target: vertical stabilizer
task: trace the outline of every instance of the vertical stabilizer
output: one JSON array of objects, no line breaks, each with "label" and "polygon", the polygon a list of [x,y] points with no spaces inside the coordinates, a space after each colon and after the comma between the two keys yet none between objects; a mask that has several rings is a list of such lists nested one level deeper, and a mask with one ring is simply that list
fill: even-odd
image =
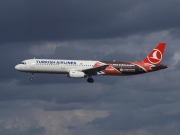
[{"label": "vertical stabilizer", "polygon": [[142,62],[146,63],[155,64],[160,64],[162,60],[165,48],[166,44],[167,43],[162,43],[164,42],[160,43],[156,46],[156,48],[151,51],[151,52]]}]

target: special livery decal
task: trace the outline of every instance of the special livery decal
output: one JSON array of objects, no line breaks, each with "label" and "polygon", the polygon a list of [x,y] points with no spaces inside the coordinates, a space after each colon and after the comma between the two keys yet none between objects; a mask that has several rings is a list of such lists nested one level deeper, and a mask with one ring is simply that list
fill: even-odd
[{"label": "special livery decal", "polygon": [[109,66],[105,68],[107,69],[101,70],[107,75],[133,75],[140,74],[148,72],[156,71],[162,69],[166,68],[168,67],[161,64],[160,64],[162,60],[163,55],[165,47],[165,43],[159,43],[159,45],[154,48],[146,58],[141,62],[121,62],[103,61],[98,63],[102,63],[109,64]]},{"label": "special livery decal", "polygon": [[123,62],[112,62],[104,61],[102,62],[110,65],[106,68],[106,69],[101,72],[103,72],[108,75],[125,75],[145,73],[146,71],[146,69],[145,68],[140,66],[140,65],[137,64],[139,63]]},{"label": "special livery decal", "polygon": [[150,72],[162,69],[167,68],[166,66],[159,64],[153,65],[153,64],[138,62],[114,62],[106,61],[102,61],[102,63],[109,64],[109,66],[105,67],[107,68],[101,71],[103,72],[107,75],[131,75],[142,74],[148,72]]}]

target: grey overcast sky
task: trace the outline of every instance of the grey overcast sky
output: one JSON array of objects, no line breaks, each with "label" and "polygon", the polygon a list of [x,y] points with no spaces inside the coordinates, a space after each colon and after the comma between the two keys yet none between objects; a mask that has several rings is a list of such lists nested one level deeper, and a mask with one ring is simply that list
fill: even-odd
[{"label": "grey overcast sky", "polygon": [[[0,69],[0,134],[5,135],[95,135],[170,135],[180,135],[180,85],[179,81],[180,73],[180,12],[180,0],[153,0],[149,1],[141,0],[39,0],[0,0],[0,58],[1,62]],[[90,84],[86,83],[86,79],[70,79],[63,75],[53,75],[35,74],[35,82],[29,82],[30,74],[22,73],[15,71],[14,66],[25,59],[34,58],[76,59],[95,60],[137,61],[139,61],[143,59],[159,42],[166,42],[167,46],[163,60],[163,63],[168,65],[168,69],[153,73],[136,76],[126,77],[105,77],[107,76],[94,77],[96,83]]]}]

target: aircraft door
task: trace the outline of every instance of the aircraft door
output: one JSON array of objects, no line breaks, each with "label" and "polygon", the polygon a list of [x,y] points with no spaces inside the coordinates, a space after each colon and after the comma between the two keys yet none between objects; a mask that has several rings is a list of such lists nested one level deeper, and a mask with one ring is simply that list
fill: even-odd
[{"label": "aircraft door", "polygon": [[35,62],[30,62],[28,63],[27,64],[27,68],[29,68],[31,70],[35,70],[35,64],[36,66]]},{"label": "aircraft door", "polygon": [[60,63],[60,69],[61,71],[65,71],[66,70],[65,65],[63,62],[61,65]]}]

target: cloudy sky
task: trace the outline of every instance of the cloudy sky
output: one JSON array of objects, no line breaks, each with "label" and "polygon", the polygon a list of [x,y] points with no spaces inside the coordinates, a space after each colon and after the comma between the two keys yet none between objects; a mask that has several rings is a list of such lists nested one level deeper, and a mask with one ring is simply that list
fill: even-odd
[{"label": "cloudy sky", "polygon": [[[7,135],[95,135],[167,135],[171,134],[176,135],[180,135],[180,85],[179,81],[180,73],[180,7],[180,0],[153,0],[149,1],[139,0],[40,0],[0,0],[0,58],[1,62],[0,69],[0,134]],[[166,42],[167,46],[163,59],[163,63],[168,65],[168,69],[153,73],[127,77],[108,77],[106,76],[94,77],[95,81],[93,84],[86,83],[86,79],[70,79],[63,75],[55,75],[35,74],[35,81],[31,82],[29,80],[30,74],[18,72],[13,67],[24,59],[35,58],[77,59],[94,60],[138,61],[140,61],[160,42]]]}]

